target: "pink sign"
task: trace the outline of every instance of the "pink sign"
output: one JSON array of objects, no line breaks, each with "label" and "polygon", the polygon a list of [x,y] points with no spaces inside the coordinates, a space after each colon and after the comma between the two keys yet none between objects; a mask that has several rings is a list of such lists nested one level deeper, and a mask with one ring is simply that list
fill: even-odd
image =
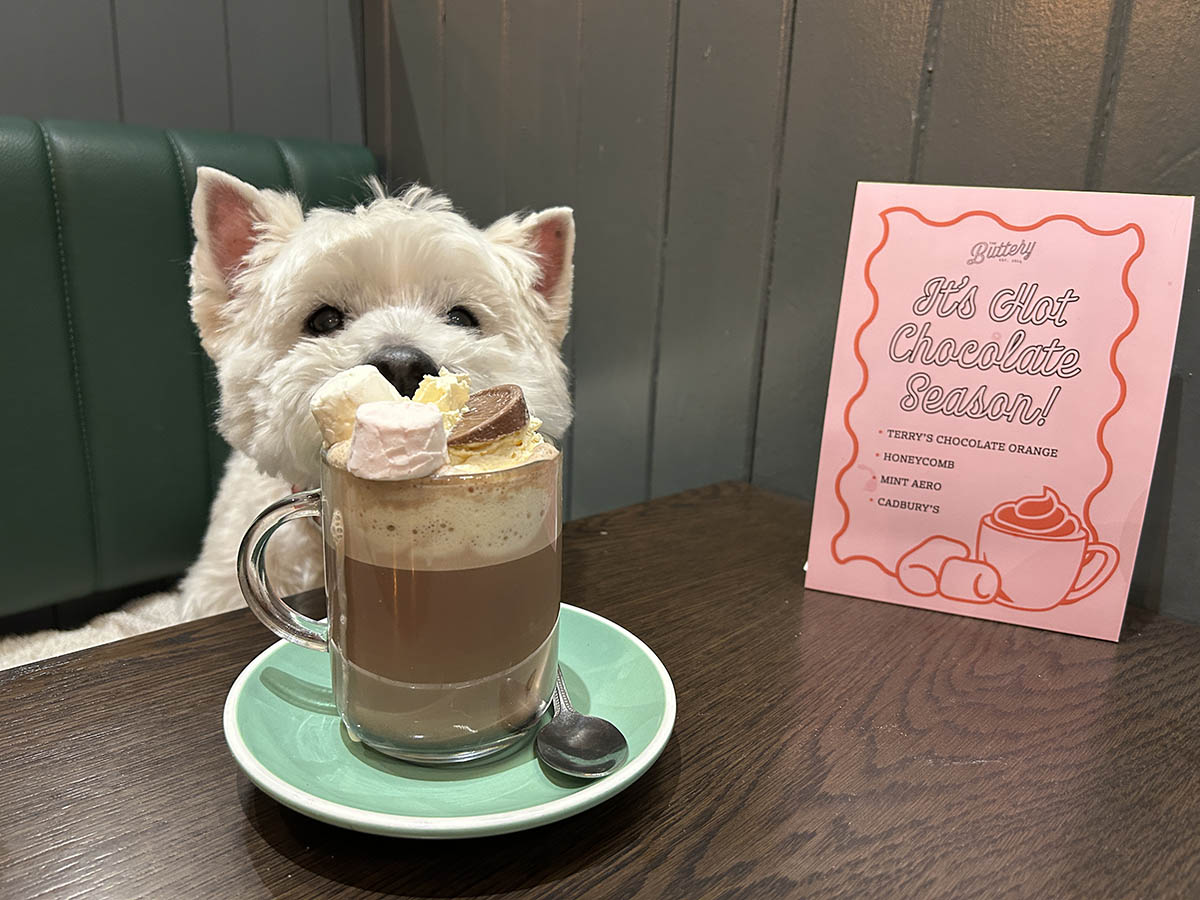
[{"label": "pink sign", "polygon": [[1112,640],[1119,636],[1156,452],[1182,295],[1193,201],[1185,197],[861,183],[855,201],[825,418],[806,582],[809,588]]}]

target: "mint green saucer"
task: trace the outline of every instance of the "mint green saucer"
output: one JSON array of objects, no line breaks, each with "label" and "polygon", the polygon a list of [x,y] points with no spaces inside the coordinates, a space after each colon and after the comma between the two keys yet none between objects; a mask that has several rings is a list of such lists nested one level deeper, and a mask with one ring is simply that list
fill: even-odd
[{"label": "mint green saucer", "polygon": [[664,748],[675,722],[676,700],[671,678],[655,654],[637,637],[601,616],[563,603],[560,618],[560,662],[573,704],[580,712],[606,717],[622,730],[630,745],[629,759],[616,773],[598,781],[578,782],[550,772],[535,759],[531,743],[500,760],[471,767],[441,768],[420,767],[387,757],[349,740],[336,712],[330,684],[329,656],[282,641],[265,650],[242,671],[230,690],[224,709],[224,733],[237,764],[259,788],[286,806],[321,821],[364,832],[419,838],[454,838],[515,832],[559,820],[594,806],[629,786],[653,764]]}]

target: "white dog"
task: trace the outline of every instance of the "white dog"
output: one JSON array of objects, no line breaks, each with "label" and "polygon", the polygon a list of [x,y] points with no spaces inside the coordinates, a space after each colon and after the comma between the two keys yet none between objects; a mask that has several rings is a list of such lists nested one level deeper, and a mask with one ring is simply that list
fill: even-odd
[{"label": "white dog", "polygon": [[[204,348],[217,367],[221,397],[218,429],[234,449],[213,506],[201,554],[182,582],[179,593],[147,598],[93,623],[92,640],[48,643],[50,654],[242,606],[234,558],[244,532],[261,509],[297,489],[318,485],[320,434],[308,407],[313,392],[335,373],[362,363],[374,364],[405,395],[441,367],[469,374],[474,389],[508,381],[523,386],[531,412],[543,420],[545,434],[561,437],[571,419],[566,368],[559,355],[571,307],[574,224],[571,209],[555,208],[524,217],[509,216],[480,231],[453,210],[448,200],[418,186],[393,199],[374,181],[375,200],[351,211],[316,209],[306,215],[294,194],[258,189],[213,168],[200,168],[192,213],[197,241],[192,258],[191,311]],[[319,530],[296,522],[274,536],[267,559],[273,586],[282,596],[321,585],[322,578]],[[142,625],[110,627],[131,609]]]},{"label": "white dog", "polygon": [[[559,437],[571,420],[565,368],[559,354],[570,312],[574,226],[570,209],[553,209],[521,219],[507,216],[482,232],[452,210],[449,201],[417,186],[393,200],[375,185],[377,199],[350,212],[317,209],[305,216],[295,195],[256,189],[218,170],[201,168],[192,208],[197,243],[192,258],[192,312],[203,346],[216,365],[221,391],[220,431],[234,449],[214,505],[201,554],[182,584],[182,617],[192,618],[241,606],[234,555],[242,536],[259,510],[295,489],[318,485],[321,437],[309,409],[311,394],[334,374],[358,364],[373,364],[404,394],[410,395],[425,374],[435,374],[440,367],[469,374],[474,388],[508,382],[522,385],[532,412],[543,420],[546,433]],[[272,543],[271,584],[284,596],[321,584],[321,550],[318,530],[300,525],[282,530]]]}]

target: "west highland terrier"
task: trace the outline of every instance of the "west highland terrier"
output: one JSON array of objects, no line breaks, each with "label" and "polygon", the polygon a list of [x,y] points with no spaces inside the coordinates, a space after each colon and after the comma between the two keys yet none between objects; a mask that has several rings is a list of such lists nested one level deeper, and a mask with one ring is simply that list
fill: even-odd
[{"label": "west highland terrier", "polygon": [[[260,510],[293,491],[318,485],[321,435],[308,407],[313,392],[335,373],[362,363],[375,365],[403,394],[410,395],[423,376],[445,368],[470,375],[473,389],[507,382],[522,385],[531,413],[542,419],[544,433],[559,438],[571,420],[566,368],[559,355],[571,308],[574,226],[572,210],[557,207],[527,216],[508,216],[481,230],[453,211],[450,201],[421,186],[391,198],[373,181],[374,200],[350,211],[317,209],[305,214],[295,194],[255,188],[219,170],[199,168],[192,212],[197,241],[191,260],[191,311],[204,349],[215,363],[220,387],[219,430],[233,448],[214,504],[200,555],[175,593],[143,599],[80,630],[73,641],[55,634],[40,643],[21,638],[16,661],[52,654],[242,606],[234,559],[243,534]],[[272,541],[267,563],[273,587],[284,596],[322,584],[320,531],[301,521],[280,531]]]}]

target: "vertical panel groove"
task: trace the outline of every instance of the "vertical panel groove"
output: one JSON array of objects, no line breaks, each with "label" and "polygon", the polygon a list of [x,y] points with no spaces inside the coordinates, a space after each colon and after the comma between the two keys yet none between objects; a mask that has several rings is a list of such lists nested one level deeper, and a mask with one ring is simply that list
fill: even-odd
[{"label": "vertical panel groove", "polygon": [[[120,121],[160,128],[195,128],[226,130],[229,121],[228,80],[224,50],[224,23],[221,0],[115,0],[114,56],[119,87],[117,102]],[[164,38],[171,48],[164,53]],[[183,40],[170,40],[179,35]]]},{"label": "vertical panel groove", "polygon": [[776,240],[780,203],[780,183],[790,86],[795,23],[798,0],[794,0],[784,8],[784,17],[780,24],[779,70],[776,94],[778,103],[776,131],[771,165],[769,195],[771,204],[765,228],[763,256],[762,289],[757,312],[758,320],[754,351],[757,363],[751,388],[750,415],[746,439],[746,458],[744,466],[747,481],[753,481],[754,450],[757,435],[759,403],[762,385],[764,349],[768,323],[769,305],[773,276]]},{"label": "vertical panel groove", "polygon": [[338,143],[362,144],[366,142],[366,95],[365,78],[366,52],[364,18],[365,12],[362,0],[325,0],[324,49],[327,70],[326,91],[329,124],[328,139]]},{"label": "vertical panel groove", "polygon": [[232,73],[232,57],[229,31],[228,0],[221,0],[225,59],[228,118],[228,129],[233,131],[235,123],[233,78]]},{"label": "vertical panel groove", "polygon": [[574,196],[578,196],[580,162],[582,151],[582,98],[584,14],[584,0],[576,0],[575,71],[574,75],[575,83],[575,127],[573,158],[573,189]]},{"label": "vertical panel groove", "polygon": [[1114,107],[1132,12],[1133,0],[1114,0],[1112,9],[1100,87],[1097,99],[1097,107],[1092,136],[1089,146],[1084,178],[1084,189],[1096,190],[1102,181],[1105,154],[1107,147],[1109,129]]},{"label": "vertical panel groove", "polygon": [[812,498],[853,199],[857,181],[905,181],[912,162],[913,130],[922,80],[914,75],[922,70],[930,18],[930,0],[898,4],[888,0],[839,4],[806,2],[797,5],[779,188],[779,205],[773,250],[752,475],[755,485],[794,496]]},{"label": "vertical panel groove", "polygon": [[437,62],[438,68],[440,120],[439,152],[440,157],[438,170],[444,179],[447,170],[448,151],[447,146],[447,126],[446,93],[447,77],[446,54],[446,9],[445,0],[437,0],[437,25],[436,29],[437,45]]},{"label": "vertical panel groove", "polygon": [[113,58],[117,116],[118,121],[125,122],[123,91],[121,77],[120,57],[116,10],[116,0],[110,0],[109,6],[111,27],[111,37]]},{"label": "vertical panel groove", "polygon": [[[584,0],[576,0],[575,84],[575,111],[572,197],[579,198],[579,174],[582,149],[582,96],[584,13]],[[575,428],[571,425],[564,436],[563,447],[565,463],[563,488],[564,519],[569,521],[572,517],[573,484],[574,480],[573,449]],[[568,368],[568,389],[572,405],[572,424],[574,419],[576,385],[575,381],[576,343],[572,335],[565,361]],[[568,321],[568,332],[574,329],[574,322]],[[574,307],[570,316],[573,320],[575,313]]]},{"label": "vertical panel groove", "polygon": [[[510,27],[510,12],[508,0],[501,0],[500,45],[500,74],[501,80],[500,103],[501,107],[500,122],[500,145],[503,162],[507,166],[510,160],[509,142],[511,137],[511,127],[509,110],[510,104],[509,99],[511,91],[511,68],[509,35]],[[501,177],[499,186],[500,214],[507,212],[508,203],[507,177]]]},{"label": "vertical panel groove", "polygon": [[660,341],[665,292],[665,263],[670,212],[670,191],[672,171],[680,12],[681,0],[675,0],[672,9],[671,35],[667,55],[666,76],[667,106],[665,120],[665,150],[662,210],[657,266],[657,291],[652,329],[648,417],[645,471],[644,500],[652,497],[652,475],[655,439],[655,427],[660,359]]},{"label": "vertical panel groove", "polygon": [[325,19],[325,27],[323,31],[323,40],[327,119],[326,139],[333,141],[333,120],[334,114],[332,88],[332,71],[330,37],[330,5],[333,0],[326,0]]},{"label": "vertical panel groove", "polygon": [[362,143],[367,144],[368,103],[367,98],[367,49],[368,31],[366,21],[366,9],[365,0],[359,0],[359,29],[358,38],[362,56],[358,58],[357,75],[359,82],[359,113],[362,126]]},{"label": "vertical panel groove", "polygon": [[[191,220],[186,170],[175,133],[167,129],[164,133],[175,159],[179,181],[184,227],[184,247],[190,246],[192,235],[188,224]],[[201,406],[205,411],[205,420],[206,428],[213,427],[208,415],[216,408],[215,398],[209,397],[208,382],[204,366],[204,353],[202,349],[196,356],[196,365],[199,377],[200,397]],[[213,462],[210,441],[204,440],[203,447],[210,502],[215,496],[217,487],[213,475]]]},{"label": "vertical panel groove", "polygon": [[[396,174],[393,170],[394,160],[392,132],[393,123],[392,102],[392,84],[393,80],[392,65],[393,49],[391,45],[392,21],[392,13],[390,0],[379,0],[378,4],[382,12],[382,45],[384,78],[383,93],[383,125],[385,156],[385,170],[384,175],[386,184],[390,189]],[[364,30],[366,26],[366,16],[364,11]]]},{"label": "vertical panel groove", "polygon": [[916,182],[920,175],[921,163],[925,148],[925,144],[936,64],[936,57],[941,25],[944,0],[932,0],[926,30],[925,45],[920,76],[920,83],[915,114],[908,181]]},{"label": "vertical panel groove", "polygon": [[50,182],[51,197],[55,218],[57,248],[60,266],[60,277],[68,344],[71,362],[81,446],[86,472],[89,512],[91,523],[93,562],[92,573],[92,584],[93,590],[99,581],[100,552],[97,507],[93,461],[87,427],[77,349],[77,342],[70,293],[70,283],[64,238],[62,215],[55,172],[54,159],[48,135],[42,123],[36,122],[46,156]]}]

